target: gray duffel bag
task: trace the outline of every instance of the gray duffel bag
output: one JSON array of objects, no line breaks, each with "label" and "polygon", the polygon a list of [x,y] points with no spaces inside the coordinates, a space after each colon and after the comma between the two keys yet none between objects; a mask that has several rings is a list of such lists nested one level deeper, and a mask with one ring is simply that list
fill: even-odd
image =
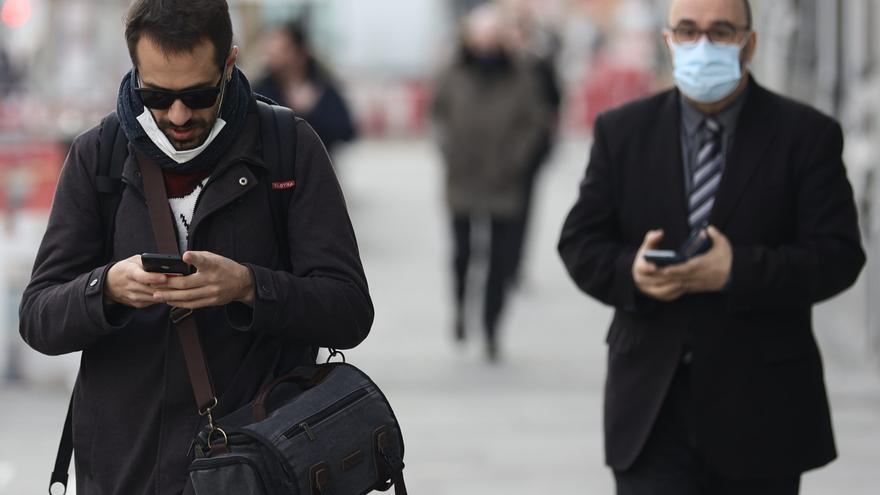
[{"label": "gray duffel bag", "polygon": [[394,486],[397,495],[407,495],[402,473],[404,447],[399,425],[385,396],[370,378],[354,366],[342,362],[299,367],[264,387],[252,403],[208,425],[198,436],[196,443],[196,457],[188,469],[192,486],[196,495],[323,495],[360,495],[374,490],[385,491]]}]

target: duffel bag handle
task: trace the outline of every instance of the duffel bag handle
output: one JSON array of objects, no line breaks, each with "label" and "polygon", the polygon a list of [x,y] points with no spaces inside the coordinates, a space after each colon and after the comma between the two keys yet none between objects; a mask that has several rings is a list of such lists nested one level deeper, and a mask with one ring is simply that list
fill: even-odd
[{"label": "duffel bag handle", "polygon": [[320,365],[314,373],[309,374],[295,371],[281,376],[277,378],[262,388],[254,400],[253,409],[253,417],[255,422],[263,421],[268,416],[267,405],[268,399],[275,388],[283,383],[294,383],[300,387],[303,391],[310,389],[321,383],[332,370],[335,365]]}]

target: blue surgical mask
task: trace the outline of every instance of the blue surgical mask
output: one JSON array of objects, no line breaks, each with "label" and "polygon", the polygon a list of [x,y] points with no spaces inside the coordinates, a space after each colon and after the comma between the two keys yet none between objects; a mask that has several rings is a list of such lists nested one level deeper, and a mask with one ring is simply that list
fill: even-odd
[{"label": "blue surgical mask", "polygon": [[714,103],[722,100],[734,92],[742,78],[740,59],[740,53],[748,39],[741,44],[728,45],[711,43],[705,36],[695,43],[681,44],[670,42],[673,57],[674,75],[675,82],[680,91],[690,99],[699,103]]}]

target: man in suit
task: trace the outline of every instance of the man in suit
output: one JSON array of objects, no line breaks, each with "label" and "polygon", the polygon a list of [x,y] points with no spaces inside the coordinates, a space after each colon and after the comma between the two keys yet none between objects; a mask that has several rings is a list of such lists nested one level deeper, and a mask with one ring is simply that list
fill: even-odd
[{"label": "man in suit", "polygon": [[[578,199],[564,225],[558,249],[571,276],[583,291],[616,309],[608,335],[609,352],[605,396],[606,459],[614,471],[618,494],[797,494],[802,472],[827,464],[836,456],[820,355],[812,330],[811,305],[836,295],[854,283],[864,263],[853,196],[842,159],[843,137],[839,124],[822,113],[763,89],[746,70],[757,46],[748,0],[673,0],[664,37],[672,55],[676,88],[608,112],[597,118],[590,160]],[[695,230],[712,239],[710,251],[666,268],[648,262],[642,254],[648,249],[675,249]]]}]

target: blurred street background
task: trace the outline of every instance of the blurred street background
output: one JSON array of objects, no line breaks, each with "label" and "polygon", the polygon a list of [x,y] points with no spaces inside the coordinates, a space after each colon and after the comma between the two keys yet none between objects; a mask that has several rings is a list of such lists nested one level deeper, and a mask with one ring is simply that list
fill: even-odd
[{"label": "blurred street background", "polygon": [[[444,198],[443,166],[430,119],[435,78],[456,54],[459,18],[482,0],[230,0],[241,69],[256,83],[273,63],[273,29],[295,19],[309,34],[311,50],[327,69],[349,108],[358,139],[333,147],[334,161],[348,201],[377,313],[371,336],[347,358],[375,378],[394,406],[406,439],[407,484],[416,495],[612,493],[612,479],[603,465],[601,419],[605,356],[604,335],[612,312],[579,292],[567,277],[555,251],[560,227],[574,199],[590,148],[591,123],[600,111],[672,85],[662,37],[667,0],[507,0],[497,2],[522,24],[547,35],[532,47],[549,49],[562,94],[557,144],[538,176],[522,270],[501,325],[501,359],[496,365],[485,362],[480,330],[471,324],[465,343],[454,341],[450,226]],[[119,79],[131,67],[123,36],[123,19],[129,0],[0,0],[0,495],[44,492],[78,364],[78,355],[46,358],[25,347],[18,334],[18,304],[45,226],[58,174],[70,141],[114,109]],[[840,458],[826,468],[804,475],[802,494],[876,494],[880,478],[880,206],[880,0],[752,0],[759,45],[753,72],[764,86],[813,105],[841,120],[846,133],[845,158],[858,203],[868,264],[856,286],[815,310],[816,332],[824,358]],[[478,269],[468,276],[479,286],[486,274]],[[479,320],[477,309],[468,309],[467,322]]]}]

